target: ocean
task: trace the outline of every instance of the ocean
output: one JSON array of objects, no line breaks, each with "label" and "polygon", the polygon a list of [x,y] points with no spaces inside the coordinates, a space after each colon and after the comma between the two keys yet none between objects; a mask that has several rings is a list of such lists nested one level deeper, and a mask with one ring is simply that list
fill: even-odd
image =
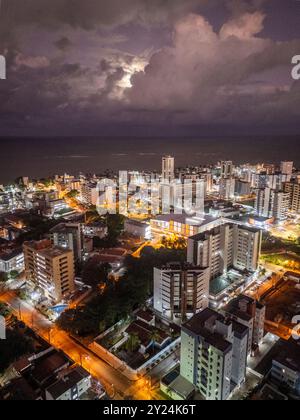
[{"label": "ocean", "polygon": [[175,157],[177,166],[213,164],[221,160],[232,160],[236,163],[256,163],[261,162],[278,163],[282,160],[293,160],[298,167],[300,167],[300,135],[291,137],[273,137],[195,138],[95,138],[85,138],[81,137],[69,138],[0,138],[1,161],[0,168],[0,184],[5,184],[14,180],[19,176],[28,176],[33,179],[64,173],[76,174],[80,172],[87,173],[100,173],[107,169],[120,170],[159,170],[161,166],[161,157],[167,153]]}]

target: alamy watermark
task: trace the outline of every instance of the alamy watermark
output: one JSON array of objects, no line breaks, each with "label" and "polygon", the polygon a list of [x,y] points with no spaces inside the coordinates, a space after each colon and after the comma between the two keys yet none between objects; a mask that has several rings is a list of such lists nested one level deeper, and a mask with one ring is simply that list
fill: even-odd
[{"label": "alamy watermark", "polygon": [[292,320],[293,325],[297,325],[293,328],[292,335],[293,339],[297,341],[300,340],[300,315],[296,315]]},{"label": "alamy watermark", "polygon": [[5,80],[6,78],[6,58],[2,55],[0,55],[0,80]]},{"label": "alamy watermark", "polygon": [[292,70],[292,78],[295,80],[300,80],[300,55],[297,55],[292,58],[292,63],[294,66]]},{"label": "alamy watermark", "polygon": [[5,340],[6,338],[6,322],[4,317],[2,316],[0,316],[0,340]]},{"label": "alamy watermark", "polygon": [[160,179],[154,175],[147,178],[141,177],[137,180],[131,181],[128,172],[120,170],[118,182],[111,179],[103,179],[97,183],[97,200],[96,207],[99,215],[112,214],[121,214],[125,216],[131,214],[142,215],[149,214],[153,215],[174,213],[179,214],[185,213],[191,216],[204,214],[205,183],[204,179],[199,179],[194,182],[187,180],[182,181],[177,179],[171,180]]}]

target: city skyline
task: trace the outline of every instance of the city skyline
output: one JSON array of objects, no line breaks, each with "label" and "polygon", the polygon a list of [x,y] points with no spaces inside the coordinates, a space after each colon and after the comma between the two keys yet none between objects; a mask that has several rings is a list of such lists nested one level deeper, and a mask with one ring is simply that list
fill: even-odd
[{"label": "city skyline", "polygon": [[132,417],[154,415],[201,416],[204,401],[300,401],[300,0],[0,0],[0,401],[98,401],[99,414]]}]

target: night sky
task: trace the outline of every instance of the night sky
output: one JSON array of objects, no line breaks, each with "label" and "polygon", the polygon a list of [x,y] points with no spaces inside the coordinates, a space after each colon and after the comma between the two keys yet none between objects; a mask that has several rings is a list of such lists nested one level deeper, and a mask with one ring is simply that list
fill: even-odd
[{"label": "night sky", "polygon": [[300,83],[291,79],[291,58],[300,53],[300,2],[296,0],[57,0],[0,0],[0,52],[7,57],[7,81],[0,81],[0,136],[79,136],[90,135],[105,136],[142,135],[146,136],[177,135],[236,134],[300,134]]}]

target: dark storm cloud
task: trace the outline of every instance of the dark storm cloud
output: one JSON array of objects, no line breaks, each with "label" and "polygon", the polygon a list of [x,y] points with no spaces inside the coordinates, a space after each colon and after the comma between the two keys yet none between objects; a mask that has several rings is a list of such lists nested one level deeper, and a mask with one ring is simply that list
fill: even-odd
[{"label": "dark storm cloud", "polygon": [[12,17],[16,25],[37,24],[52,27],[62,24],[68,24],[74,27],[81,27],[87,29],[91,29],[100,24],[107,25],[118,25],[127,23],[133,20],[140,23],[163,22],[169,18],[176,18],[186,12],[194,9],[199,5],[207,3],[208,0],[104,0],[23,0],[20,7],[20,0],[3,0],[3,12]]},{"label": "dark storm cloud", "polygon": [[[95,134],[102,132],[103,127],[110,127],[115,134],[123,134],[128,127],[142,127],[149,132],[166,131],[184,131],[184,127],[195,127],[196,134],[204,127],[260,127],[283,126],[298,126],[300,110],[300,87],[290,77],[292,55],[300,53],[300,39],[284,39],[281,43],[281,31],[276,31],[276,41],[266,34],[266,26],[272,27],[272,14],[269,10],[270,0],[67,0],[22,0],[3,0],[0,18],[0,50],[6,54],[8,65],[8,80],[0,85],[0,125],[2,134],[38,134],[45,129],[52,134],[84,134],[91,131]],[[293,0],[287,0],[281,9],[286,21],[296,13]]]},{"label": "dark storm cloud", "polygon": [[63,37],[61,38],[55,42],[55,45],[59,50],[64,51],[68,50],[72,45],[72,43],[67,37]]}]

